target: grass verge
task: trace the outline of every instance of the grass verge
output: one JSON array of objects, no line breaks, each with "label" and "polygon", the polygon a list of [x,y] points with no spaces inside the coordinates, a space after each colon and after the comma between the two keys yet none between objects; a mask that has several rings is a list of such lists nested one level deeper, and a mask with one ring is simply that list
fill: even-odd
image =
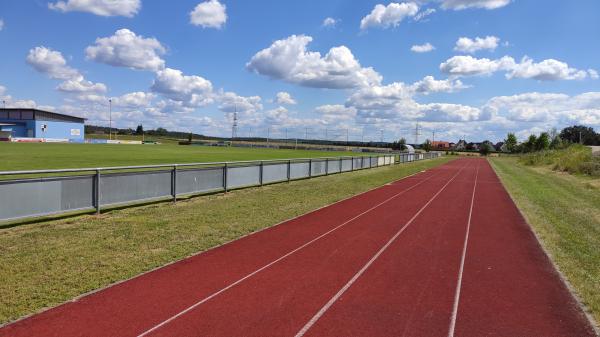
[{"label": "grass verge", "polygon": [[546,250],[559,269],[572,286],[596,322],[600,322],[600,190],[597,183],[599,179],[580,177],[554,171],[549,168],[532,168],[519,163],[516,157],[490,158],[492,165],[507,189],[537,234]]},{"label": "grass verge", "polygon": [[63,302],[84,293],[139,274],[143,272],[235,239],[244,235],[350,196],[452,160],[448,157],[304,180],[233,191],[225,195],[217,194],[183,200],[175,204],[165,203],[113,211],[98,216],[88,215],[0,230],[0,324]]}]

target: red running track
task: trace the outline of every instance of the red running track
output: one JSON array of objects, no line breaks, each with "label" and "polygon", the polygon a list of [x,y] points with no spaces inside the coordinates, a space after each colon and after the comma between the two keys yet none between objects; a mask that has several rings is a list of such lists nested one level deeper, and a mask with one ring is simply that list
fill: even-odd
[{"label": "red running track", "polygon": [[595,336],[594,330],[555,270],[488,163],[482,159],[461,159],[351,198],[140,276],[3,327],[0,336],[364,336]]}]

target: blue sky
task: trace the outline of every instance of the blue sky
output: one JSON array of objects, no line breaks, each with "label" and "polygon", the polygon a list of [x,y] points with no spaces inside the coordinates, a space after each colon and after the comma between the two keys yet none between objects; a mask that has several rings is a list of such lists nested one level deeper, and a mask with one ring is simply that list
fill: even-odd
[{"label": "blue sky", "polygon": [[239,136],[283,136],[320,138],[366,140],[394,140],[404,136],[413,143],[416,122],[422,127],[421,140],[436,132],[436,139],[500,140],[509,132],[516,132],[519,137],[577,123],[600,128],[600,43],[600,2],[594,0],[566,1],[484,0],[438,0],[407,2],[351,1],[201,1],[97,0],[29,1],[3,0],[0,4],[0,95],[8,107],[33,106],[88,118],[88,124],[108,125],[108,99],[112,99],[114,125],[121,127],[158,127],[216,135],[231,135],[231,112],[239,111]]}]

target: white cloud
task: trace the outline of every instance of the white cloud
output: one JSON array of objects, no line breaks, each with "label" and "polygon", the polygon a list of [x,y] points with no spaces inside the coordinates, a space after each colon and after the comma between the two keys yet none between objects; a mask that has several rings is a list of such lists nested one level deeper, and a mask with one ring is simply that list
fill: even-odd
[{"label": "white cloud", "polygon": [[590,77],[590,78],[595,79],[599,79],[599,75],[597,71],[593,69],[588,69],[588,73]]},{"label": "white cloud", "polygon": [[444,9],[461,10],[472,8],[478,8],[491,10],[503,7],[509,4],[512,0],[441,0],[442,3],[441,6]]},{"label": "white cloud", "polygon": [[465,85],[459,80],[453,80],[449,79],[443,80],[437,80],[432,76],[426,76],[421,80],[412,84],[411,87],[416,93],[427,95],[431,93],[444,92],[448,93],[452,93],[464,89],[469,87]]},{"label": "white cloud", "polygon": [[229,113],[237,111],[241,113],[251,114],[263,109],[260,96],[247,96],[249,97],[240,96],[233,92],[225,92],[220,95],[218,99],[220,103],[219,108],[221,111]]},{"label": "white cloud", "polygon": [[328,28],[334,27],[338,24],[339,20],[337,20],[331,17],[326,17],[328,18],[325,18],[322,24],[322,27],[330,27]]},{"label": "white cloud", "polygon": [[157,96],[152,93],[142,92],[132,92],[116,97],[112,98],[112,103],[115,107],[119,107],[125,109],[134,109],[147,108],[152,105],[152,100]]},{"label": "white cloud", "polygon": [[102,93],[107,91],[106,85],[99,83],[94,83],[87,80],[84,77],[78,70],[68,66],[66,60],[60,52],[41,46],[30,50],[26,59],[27,63],[31,65],[35,69],[53,79],[65,80],[56,88],[60,91],[67,93],[81,94],[88,93]]},{"label": "white cloud", "polygon": [[437,10],[433,8],[429,8],[425,10],[418,13],[414,16],[413,20],[416,21],[428,21],[424,19],[432,14],[434,14],[436,11]]},{"label": "white cloud", "polygon": [[68,93],[103,93],[107,91],[107,87],[101,83],[94,83],[86,80],[82,78],[72,79],[66,80],[60,84],[57,88],[60,91]]},{"label": "white cloud", "polygon": [[68,66],[66,61],[61,53],[45,47],[43,45],[30,50],[26,59],[27,63],[31,65],[35,69],[40,72],[46,74],[51,78],[56,79],[64,79],[62,80],[71,79],[80,76],[79,72],[75,69]]},{"label": "white cloud", "polygon": [[156,72],[156,77],[152,85],[151,90],[156,93],[160,94],[169,100],[162,102],[162,107],[179,109],[188,108],[193,108],[206,105],[213,102],[212,83],[202,77],[193,75],[191,76],[184,75],[180,70],[168,68]]},{"label": "white cloud", "polygon": [[315,112],[319,114],[325,124],[331,124],[345,122],[349,122],[353,121],[356,117],[357,111],[354,107],[347,107],[343,105],[339,104],[334,104],[332,105],[328,104],[326,105],[322,105],[315,108]]},{"label": "white cloud", "polygon": [[281,105],[292,105],[297,104],[296,100],[287,92],[278,92],[276,95],[274,102]]},{"label": "white cloud", "polygon": [[419,45],[414,45],[411,47],[411,51],[413,52],[420,53],[426,53],[435,50],[435,48],[431,43],[427,42],[427,43]]},{"label": "white cloud", "polygon": [[227,22],[226,6],[222,4],[217,0],[209,0],[199,4],[189,13],[190,17],[190,23],[197,26],[201,26],[204,28],[215,28],[220,29]]},{"label": "white cloud", "polygon": [[86,58],[98,62],[114,66],[125,67],[133,69],[157,71],[164,68],[165,61],[158,56],[165,53],[165,49],[157,39],[153,38],[145,38],[127,29],[121,29],[116,31],[113,36],[101,38],[97,38],[95,45],[86,47]]},{"label": "white cloud", "polygon": [[308,87],[341,89],[361,87],[380,83],[382,78],[377,72],[370,67],[364,69],[346,46],[332,47],[323,58],[319,52],[307,51],[307,45],[312,41],[312,37],[303,35],[293,35],[285,39],[275,41],[271,46],[256,53],[246,65],[247,69],[274,79],[278,79]]},{"label": "white cloud", "polygon": [[119,16],[132,17],[137,14],[141,7],[141,0],[69,0],[65,1],[59,1],[55,3],[48,3],[48,7],[51,9],[63,12],[68,12],[75,11],[92,13],[101,16]]},{"label": "white cloud", "polygon": [[487,36],[484,38],[476,37],[475,39],[471,39],[467,37],[460,37],[457,41],[454,50],[461,52],[469,53],[473,53],[480,50],[488,50],[492,51],[496,49],[500,40],[498,37],[492,36]]},{"label": "white cloud", "polygon": [[537,63],[525,56],[518,64],[512,57],[507,56],[494,60],[483,58],[478,59],[471,56],[455,56],[440,64],[440,70],[450,75],[461,76],[490,75],[498,71],[505,71],[507,79],[519,78],[530,79],[534,79],[542,81],[565,80],[581,80],[589,77],[594,79],[595,71],[592,69],[586,71],[573,68],[566,63],[552,59],[547,59]]},{"label": "white cloud", "polygon": [[4,22],[1,18],[0,20],[0,31],[2,31],[4,27]]},{"label": "white cloud", "polygon": [[360,28],[363,30],[373,27],[384,28],[397,27],[404,18],[409,17],[413,17],[418,14],[419,7],[415,2],[402,3],[395,3],[393,2],[385,6],[381,4],[377,4],[370,13],[361,19]]},{"label": "white cloud", "polygon": [[574,96],[558,93],[544,93],[532,92],[509,96],[500,96],[491,98],[485,105],[484,108],[494,115],[498,115],[511,121],[522,122],[533,122],[556,125],[565,125],[575,123],[580,123],[597,126],[600,125],[600,92],[590,92],[581,94]]},{"label": "white cloud", "polygon": [[471,56],[455,56],[440,64],[440,70],[445,73],[452,75],[461,76],[489,75],[500,70],[508,70],[513,68],[515,64],[514,58],[506,56],[497,60],[492,60],[485,58],[478,59]]},{"label": "white cloud", "polygon": [[570,68],[568,64],[554,59],[549,59],[536,63],[531,59],[525,56],[520,63],[516,64],[507,75],[508,79],[517,78],[525,78],[545,81],[558,80],[579,80],[584,79],[589,75],[586,71]]}]

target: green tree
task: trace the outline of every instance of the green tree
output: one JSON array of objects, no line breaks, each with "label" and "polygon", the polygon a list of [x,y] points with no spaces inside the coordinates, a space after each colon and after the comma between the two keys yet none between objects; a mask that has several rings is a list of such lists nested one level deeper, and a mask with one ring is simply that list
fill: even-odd
[{"label": "green tree", "polygon": [[432,150],[432,146],[431,141],[427,139],[422,145],[422,149],[426,151],[426,152],[430,152]]},{"label": "green tree", "polygon": [[506,138],[504,142],[505,142],[505,146],[508,152],[514,153],[517,149],[517,138],[515,134],[513,133],[508,133]]},{"label": "green tree", "polygon": [[537,137],[533,134],[529,136],[526,142],[524,142],[522,148],[522,152],[526,152],[525,153],[534,151],[535,150],[535,146],[537,139]]},{"label": "green tree", "polygon": [[405,138],[401,138],[398,142],[398,144],[399,150],[403,151],[407,149],[406,145],[406,141]]},{"label": "green tree", "polygon": [[573,143],[580,143],[580,139],[584,145],[596,145],[600,144],[598,135],[593,128],[580,125],[575,125],[563,129],[560,133],[560,138],[565,141]]},{"label": "green tree", "polygon": [[142,135],[144,132],[143,126],[141,124],[137,126],[135,133],[137,135]]},{"label": "green tree", "polygon": [[550,142],[549,134],[546,132],[542,132],[537,138],[535,142],[535,149],[536,151],[540,151],[545,150],[549,148]]},{"label": "green tree", "polygon": [[483,142],[480,147],[479,152],[481,155],[486,156],[491,152],[493,151],[493,147],[487,142]]}]

